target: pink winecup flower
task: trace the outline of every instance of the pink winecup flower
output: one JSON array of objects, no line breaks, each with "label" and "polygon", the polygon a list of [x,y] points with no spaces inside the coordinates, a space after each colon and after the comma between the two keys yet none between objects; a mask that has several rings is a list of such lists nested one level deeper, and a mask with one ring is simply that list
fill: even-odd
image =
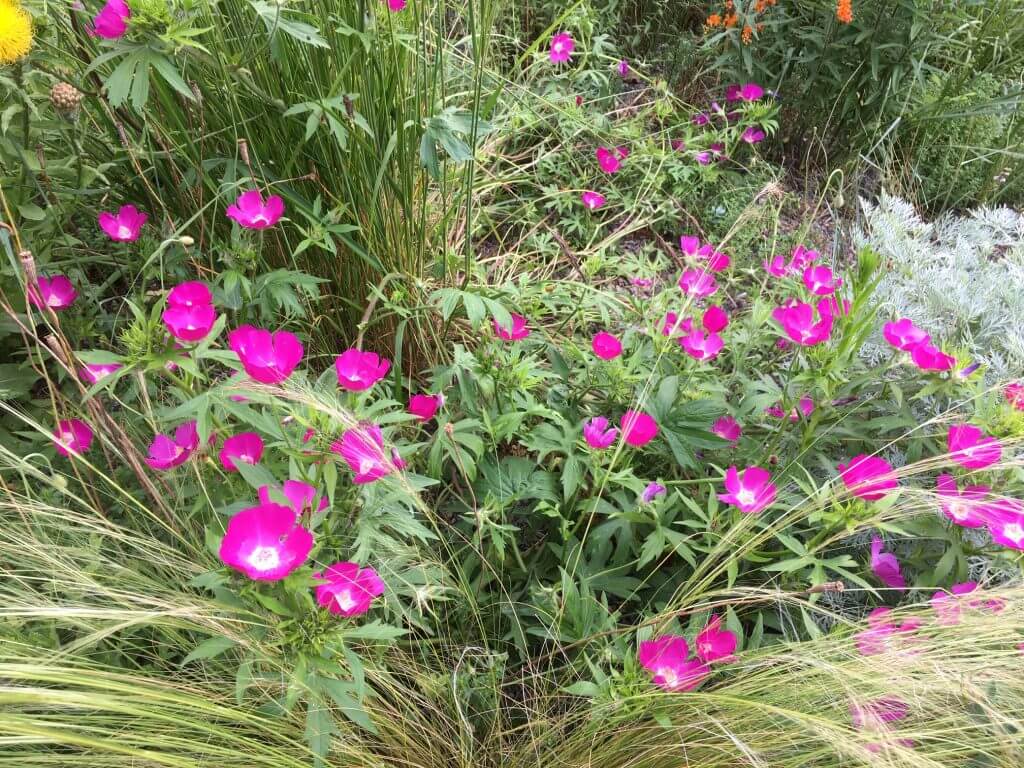
[{"label": "pink winecup flower", "polygon": [[736,444],[741,436],[742,432],[741,426],[732,416],[726,415],[716,420],[712,427],[712,433],[729,442]]},{"label": "pink winecup flower", "polygon": [[923,622],[916,618],[908,618],[899,625],[885,620],[893,609],[881,607],[873,610],[867,618],[869,629],[856,634],[856,644],[859,652],[866,656],[881,654],[893,650],[900,650],[913,654],[918,639],[914,634]]},{"label": "pink winecup flower", "polygon": [[758,83],[748,82],[741,87],[739,93],[740,98],[745,101],[756,101],[763,97],[765,91]]},{"label": "pink winecup flower", "polygon": [[986,436],[982,430],[970,424],[953,425],[948,429],[947,442],[951,460],[967,469],[982,469],[998,462],[1002,454],[1002,447],[996,438]]},{"label": "pink winecup flower", "polygon": [[909,351],[920,344],[930,342],[929,334],[914,324],[910,319],[903,318],[896,321],[886,323],[883,328],[883,336],[890,345],[900,350]]},{"label": "pink winecup flower", "polygon": [[626,77],[629,71],[629,64],[627,60],[623,59],[618,62],[616,66],[616,70],[621,77]]},{"label": "pink winecup flower", "polygon": [[340,562],[329,566],[323,573],[314,573],[313,578],[321,582],[315,588],[317,603],[332,613],[348,617],[365,614],[369,609],[374,598],[384,593],[385,585],[383,581],[372,567],[360,568],[355,562]]},{"label": "pink winecup flower", "polygon": [[929,342],[916,344],[910,351],[912,361],[921,371],[946,371],[952,369],[956,364],[956,359],[952,356],[945,353]]},{"label": "pink winecup flower", "polygon": [[717,289],[717,284],[713,275],[702,270],[696,269],[687,269],[682,274],[679,280],[679,287],[688,295],[694,297],[704,297],[712,295]]},{"label": "pink winecup flower", "polygon": [[1014,382],[1007,385],[1004,391],[1005,399],[1014,410],[1024,411],[1024,382]]},{"label": "pink winecup flower", "polygon": [[667,312],[662,324],[662,335],[667,336],[671,336],[680,333],[689,334],[693,329],[693,321],[689,318],[685,318],[681,320],[677,314],[673,312]]},{"label": "pink winecup flower", "polygon": [[179,425],[176,429],[173,438],[163,434],[158,434],[149,446],[147,464],[152,468],[158,470],[167,470],[178,466],[184,463],[198,447],[199,441],[196,421],[192,420]]},{"label": "pink winecup flower", "polygon": [[411,396],[408,404],[407,411],[411,414],[417,417],[422,421],[428,421],[434,418],[439,408],[443,405],[444,399],[442,395],[416,394]]},{"label": "pink winecup flower", "polygon": [[[302,515],[305,511],[322,511],[326,509],[329,503],[327,497],[317,496],[317,488],[307,483],[288,479],[284,481],[279,491],[288,502],[288,504],[298,515]],[[261,504],[277,503],[271,497],[272,486],[263,485],[258,490],[258,496]]]},{"label": "pink winecup flower", "polygon": [[666,494],[666,488],[662,485],[656,482],[650,482],[645,488],[641,495],[641,498],[644,503],[650,503],[657,497]]},{"label": "pink winecup flower", "polygon": [[1024,503],[1011,499],[1004,499],[990,503],[986,510],[986,517],[988,529],[994,541],[1000,545],[1020,551],[1024,549]]},{"label": "pink winecup flower", "polygon": [[[790,409],[789,416],[789,420],[795,423],[802,417],[807,418],[813,413],[815,408],[813,399],[809,395],[804,395],[799,400],[796,406]],[[765,409],[766,413],[774,418],[782,419],[786,417],[781,405],[776,404]]]},{"label": "pink winecup flower", "polygon": [[815,308],[809,303],[797,303],[786,306],[778,307],[772,312],[773,318],[779,323],[783,330],[792,341],[800,345],[811,346],[827,341],[831,336],[834,320],[832,313],[818,311],[818,320],[815,319]]},{"label": "pink winecup flower", "polygon": [[285,207],[281,197],[273,195],[264,200],[259,190],[255,189],[241,193],[234,204],[228,206],[225,214],[244,228],[253,229],[264,229],[274,226],[284,213]]},{"label": "pink winecup flower", "polygon": [[937,492],[944,515],[958,525],[967,528],[976,528],[985,525],[987,519],[985,514],[986,506],[980,501],[987,497],[991,489],[987,486],[978,485],[965,487],[963,491],[959,491],[954,477],[948,474],[942,474],[937,477]]},{"label": "pink winecup flower", "polygon": [[861,704],[851,703],[849,709],[853,726],[858,729],[883,730],[890,723],[905,719],[909,713],[909,706],[901,700],[893,696],[887,696]]},{"label": "pink winecup flower", "polygon": [[894,554],[882,551],[884,544],[883,540],[878,536],[873,536],[871,548],[871,570],[887,587],[902,590],[906,589],[906,583],[898,560]]},{"label": "pink winecup flower", "polygon": [[806,288],[811,294],[821,296],[833,294],[842,284],[842,280],[836,277],[828,266],[822,265],[812,265],[807,267],[803,274],[803,280]]},{"label": "pink winecup flower", "polygon": [[368,390],[377,382],[385,377],[390,368],[390,361],[380,357],[374,352],[364,352],[358,349],[349,348],[335,359],[335,367],[339,386],[347,390],[356,392]]},{"label": "pink winecup flower", "polygon": [[403,11],[407,4],[406,0],[386,0],[389,11],[394,12],[398,12]]},{"label": "pink winecup flower", "polygon": [[359,484],[371,483],[401,468],[401,462],[388,457],[384,448],[383,438],[380,426],[375,424],[369,424],[344,431],[341,439],[332,444],[331,449],[345,460],[354,474],[354,483]]},{"label": "pink winecup flower", "polygon": [[94,18],[89,31],[91,35],[108,39],[117,39],[124,35],[127,30],[127,22],[131,15],[131,11],[124,0],[108,0]]},{"label": "pink winecup flower", "polygon": [[264,444],[259,434],[252,432],[246,432],[226,438],[219,454],[219,458],[224,469],[230,472],[237,472],[237,461],[252,465],[258,464],[263,454]]},{"label": "pink winecup flower", "polygon": [[581,199],[584,206],[589,210],[595,210],[603,206],[606,201],[604,196],[596,192],[588,190],[581,193]]},{"label": "pink winecup flower", "polygon": [[846,464],[839,463],[838,468],[842,481],[853,496],[869,501],[876,501],[881,499],[898,486],[898,481],[890,464],[879,457],[861,454],[854,457]]},{"label": "pink winecup flower", "polygon": [[696,637],[694,643],[696,656],[706,663],[722,660],[729,661],[737,646],[737,637],[733,632],[721,629],[721,620],[719,616],[712,615],[704,629]]},{"label": "pink winecup flower", "polygon": [[605,332],[599,332],[592,338],[592,349],[595,355],[603,360],[611,360],[619,357],[622,353],[622,344],[616,337],[609,333]]},{"label": "pink winecup flower", "polygon": [[594,449],[601,450],[606,449],[614,443],[619,433],[618,429],[610,426],[607,418],[603,417],[594,417],[585,422],[583,429],[583,434],[586,441],[589,446]]},{"label": "pink winecup flower", "polygon": [[280,581],[304,564],[313,546],[313,535],[299,524],[295,510],[279,504],[269,503],[241,510],[230,519],[220,546],[219,555],[225,564],[242,572],[251,579],[262,581]]},{"label": "pink winecup flower", "polygon": [[699,361],[707,361],[717,356],[724,346],[724,342],[718,334],[710,333],[705,336],[701,330],[695,330],[680,339],[680,345],[689,356]]},{"label": "pink winecup flower", "polygon": [[123,367],[122,363],[101,364],[87,363],[80,369],[79,373],[82,380],[90,384],[95,384]]},{"label": "pink winecup flower", "polygon": [[749,144],[753,144],[761,142],[767,137],[764,131],[758,127],[754,126],[748,126],[743,132],[741,136],[741,140]]},{"label": "pink winecup flower", "polygon": [[123,205],[116,214],[108,212],[101,212],[98,217],[98,223],[111,240],[118,242],[133,242],[140,236],[141,230],[148,218],[147,214],[140,212],[134,205]]},{"label": "pink winecup flower", "polygon": [[689,647],[684,637],[673,635],[666,635],[657,639],[641,642],[638,651],[638,659],[642,666],[651,672],[654,684],[668,691],[674,692],[691,690],[701,683],[711,672],[710,667],[698,658],[689,659]]},{"label": "pink winecup flower", "polygon": [[78,419],[60,420],[53,434],[54,447],[58,454],[66,457],[72,454],[81,455],[87,452],[91,446],[93,439],[93,431],[87,423]]},{"label": "pink winecup flower", "polygon": [[726,328],[729,323],[729,318],[726,312],[720,307],[716,305],[711,305],[705,312],[702,319],[702,324],[709,333],[717,333]]},{"label": "pink winecup flower", "polygon": [[745,514],[756,514],[760,512],[773,502],[776,498],[777,488],[771,481],[770,472],[762,468],[754,466],[748,467],[740,474],[735,466],[731,466],[726,472],[724,483],[727,493],[719,495],[719,499],[738,508]]},{"label": "pink winecup flower", "polygon": [[246,373],[253,379],[259,382],[269,384],[277,384],[287,379],[301,360],[303,355],[303,346],[297,337],[283,329],[273,332],[247,325],[243,325],[231,332],[228,338],[228,345],[238,356]]},{"label": "pink winecup flower", "polygon": [[508,329],[500,325],[496,319],[493,322],[494,331],[499,338],[506,341],[518,341],[526,338],[530,335],[531,331],[527,325],[526,317],[513,313],[511,314],[512,322],[512,328]]},{"label": "pink winecup flower", "polygon": [[596,151],[596,157],[601,170],[610,174],[615,173],[621,168],[621,161],[619,155],[618,150],[611,150],[605,147],[599,147]]},{"label": "pink winecup flower", "polygon": [[692,256],[696,256],[701,246],[701,242],[699,237],[692,235],[681,235],[679,241],[681,250],[685,255]]},{"label": "pink winecup flower", "polygon": [[162,320],[173,337],[183,342],[194,342],[206,338],[213,326],[217,317],[209,289],[204,283],[193,281],[177,285],[168,293],[167,306],[162,315]]},{"label": "pink winecup flower", "polygon": [[62,310],[72,305],[77,296],[77,292],[69,279],[65,275],[57,274],[50,278],[39,276],[36,285],[30,287],[28,291],[29,301],[35,306],[41,308],[45,306],[53,310]]},{"label": "pink winecup flower", "polygon": [[645,445],[657,436],[659,429],[657,424],[653,417],[644,412],[627,410],[620,420],[620,426],[622,430],[622,437],[627,444],[636,447]]},{"label": "pink winecup flower", "polygon": [[551,40],[549,58],[552,63],[563,63],[568,61],[574,49],[574,39],[567,33],[559,33],[552,36]]},{"label": "pink winecup flower", "polygon": [[975,591],[978,586],[977,582],[970,581],[962,583],[954,584],[949,591],[941,590],[933,593],[930,602],[937,616],[937,620],[940,625],[949,626],[959,624],[963,604],[960,598]]}]

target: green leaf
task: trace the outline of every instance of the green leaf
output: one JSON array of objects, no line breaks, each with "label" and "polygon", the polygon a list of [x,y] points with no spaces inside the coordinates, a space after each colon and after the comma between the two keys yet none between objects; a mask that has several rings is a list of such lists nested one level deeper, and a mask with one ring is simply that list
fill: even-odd
[{"label": "green leaf", "polygon": [[236,673],[235,690],[236,703],[241,706],[244,700],[245,694],[253,679],[252,675],[253,659],[246,659],[240,664]]},{"label": "green leaf", "polygon": [[313,764],[316,768],[322,768],[325,759],[330,749],[331,738],[335,730],[329,711],[321,705],[319,701],[311,700],[307,702],[305,736],[308,744],[315,757]]},{"label": "green leaf", "polygon": [[222,637],[212,637],[203,642],[184,658],[180,665],[184,666],[193,661],[214,658],[237,644],[233,639],[221,636]]},{"label": "green leaf", "polygon": [[376,734],[377,730],[361,702],[357,694],[356,686],[351,682],[327,678],[319,678],[319,687],[327,694],[346,717],[354,723],[372,733]]},{"label": "green leaf", "polygon": [[351,627],[343,630],[343,634],[346,639],[369,640],[392,640],[407,634],[407,630],[382,623],[378,620],[370,623]]}]

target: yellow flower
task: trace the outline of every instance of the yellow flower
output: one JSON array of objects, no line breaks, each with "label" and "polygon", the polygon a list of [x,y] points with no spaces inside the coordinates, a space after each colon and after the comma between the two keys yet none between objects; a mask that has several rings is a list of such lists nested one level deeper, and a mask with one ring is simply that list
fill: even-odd
[{"label": "yellow flower", "polygon": [[0,65],[13,64],[26,56],[30,50],[32,42],[32,24],[30,15],[17,4],[8,0],[0,0]]}]

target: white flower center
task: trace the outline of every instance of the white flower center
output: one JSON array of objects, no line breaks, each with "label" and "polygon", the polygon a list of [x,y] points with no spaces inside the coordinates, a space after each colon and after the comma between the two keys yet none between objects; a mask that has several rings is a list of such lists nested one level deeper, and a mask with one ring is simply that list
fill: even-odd
[{"label": "white flower center", "polygon": [[131,229],[127,226],[122,224],[118,227],[117,231],[118,237],[125,239],[130,238],[133,234]]},{"label": "white flower center", "polygon": [[1024,541],[1024,528],[1018,523],[1011,523],[1003,526],[1003,532],[1004,536],[1019,545],[1023,539]]},{"label": "white flower center", "polygon": [[376,462],[373,458],[365,457],[359,461],[359,474],[367,474],[376,467]]},{"label": "white flower center", "polygon": [[564,49],[564,43],[560,41],[555,42],[553,47],[556,53],[561,53]]},{"label": "white flower center", "polygon": [[675,670],[669,667],[658,667],[655,673],[664,680],[666,686],[671,687],[677,686],[678,680],[678,676]]},{"label": "white flower center", "polygon": [[753,505],[756,500],[756,496],[754,492],[743,487],[736,495],[739,502],[745,506]]},{"label": "white flower center", "polygon": [[962,502],[957,501],[951,503],[949,506],[949,514],[955,521],[962,521],[968,518],[969,514],[969,510]]},{"label": "white flower center", "polygon": [[334,597],[337,604],[343,611],[349,611],[356,605],[356,601],[353,598],[350,590],[346,589],[336,593]]},{"label": "white flower center", "polygon": [[259,571],[269,571],[279,566],[280,562],[280,553],[275,547],[260,546],[253,549],[247,559],[250,566]]}]

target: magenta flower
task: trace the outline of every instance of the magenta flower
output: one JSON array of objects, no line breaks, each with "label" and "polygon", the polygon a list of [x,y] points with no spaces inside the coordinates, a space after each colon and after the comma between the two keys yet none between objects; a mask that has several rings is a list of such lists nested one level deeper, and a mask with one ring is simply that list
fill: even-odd
[{"label": "magenta flower", "polygon": [[629,64],[627,60],[623,59],[618,62],[616,66],[616,70],[620,76],[625,77],[629,74]]},{"label": "magenta flower", "polygon": [[822,296],[833,294],[842,284],[842,280],[836,277],[828,266],[822,265],[812,265],[807,267],[803,274],[803,280],[806,288],[812,294]]},{"label": "magenta flower", "polygon": [[116,214],[108,212],[101,212],[98,217],[98,222],[103,231],[115,242],[133,242],[139,238],[141,230],[148,218],[147,214],[141,212],[132,205],[123,205]]},{"label": "magenta flower", "polygon": [[698,236],[690,235],[682,235],[679,240],[680,248],[685,255],[690,256],[696,256],[701,246],[701,242]]},{"label": "magenta flower", "polygon": [[622,437],[627,444],[636,447],[645,445],[657,436],[659,429],[657,424],[653,417],[644,412],[627,410],[620,420],[620,426],[622,430]]},{"label": "magenta flower", "polygon": [[950,626],[958,624],[960,620],[963,603],[960,598],[975,591],[978,586],[977,582],[970,581],[962,583],[954,584],[949,591],[941,590],[933,593],[930,602],[936,614],[938,624],[945,626]]},{"label": "magenta flower", "polygon": [[79,374],[82,380],[89,384],[94,384],[121,369],[123,365],[119,363],[103,364],[97,364],[87,363],[79,370]]},{"label": "magenta flower", "polygon": [[710,117],[705,113],[696,113],[691,119],[692,125],[696,127],[700,127],[708,125],[710,121]]},{"label": "magenta flower", "polygon": [[244,228],[261,230],[274,226],[284,213],[285,207],[281,197],[275,195],[269,196],[265,202],[258,188],[241,193],[234,204],[228,206],[226,213],[227,217],[232,219]]},{"label": "magenta flower", "polygon": [[416,394],[411,397],[408,404],[407,412],[417,417],[422,421],[428,421],[434,418],[438,410],[444,403],[444,399],[443,395]]},{"label": "magenta flower", "polygon": [[251,465],[258,464],[263,454],[264,444],[259,434],[252,432],[246,432],[226,438],[219,454],[219,458],[224,469],[230,472],[238,472],[236,462],[241,462]]},{"label": "magenta flower", "polygon": [[287,379],[301,360],[303,355],[303,346],[297,337],[286,331],[280,330],[273,332],[244,324],[230,333],[228,339],[228,345],[238,356],[246,373],[253,379],[259,382],[269,384],[277,384]]},{"label": "magenta flower", "polygon": [[727,86],[726,91],[726,98],[727,102],[734,102],[739,100],[750,101],[755,101],[760,99],[764,94],[764,90],[760,85],[750,82],[741,86],[737,84]]},{"label": "magenta flower", "polygon": [[991,503],[986,510],[987,525],[993,541],[1003,546],[1017,550],[1024,550],[1024,503],[1011,499],[1004,499]]},{"label": "magenta flower", "polygon": [[791,341],[801,345],[812,346],[826,341],[830,338],[834,321],[833,315],[829,312],[821,312],[819,307],[815,320],[815,308],[807,303],[797,303],[786,306],[778,307],[772,312],[772,316],[780,325]]},{"label": "magenta flower", "polygon": [[689,334],[693,329],[693,321],[689,318],[683,318],[681,321],[679,316],[673,312],[667,312],[662,324],[662,335],[667,336],[672,336],[681,333]]},{"label": "magenta flower", "polygon": [[50,278],[40,276],[34,286],[30,286],[28,292],[29,301],[35,306],[41,308],[45,306],[55,311],[64,309],[72,305],[77,296],[77,292],[69,279],[65,275],[57,274]]},{"label": "magenta flower", "polygon": [[741,437],[742,431],[741,425],[731,416],[727,415],[716,420],[712,427],[712,432],[719,437],[730,442],[735,445]]},{"label": "magenta flower", "polygon": [[654,285],[654,278],[631,277],[630,280],[630,284],[638,288],[649,288]]},{"label": "magenta flower", "polygon": [[725,329],[729,323],[729,318],[726,312],[720,307],[716,305],[711,305],[705,312],[702,319],[702,324],[709,333],[717,333]]},{"label": "magenta flower", "polygon": [[[798,401],[797,405],[789,410],[789,420],[794,423],[798,421],[801,417],[808,418],[814,411],[815,407],[813,399],[809,395],[804,395]],[[780,405],[776,404],[765,409],[766,413],[774,418],[783,419],[786,415]]]},{"label": "magenta flower", "polygon": [[982,430],[970,424],[953,425],[948,429],[947,442],[951,460],[967,469],[982,469],[998,462],[1002,454],[1002,447],[996,438],[986,436]]},{"label": "magenta flower", "polygon": [[754,126],[748,126],[743,132],[741,136],[741,140],[749,144],[755,144],[762,141],[767,137],[764,131],[758,127]]},{"label": "magenta flower", "polygon": [[985,525],[987,519],[985,515],[986,506],[981,503],[982,499],[988,496],[991,489],[987,486],[978,485],[965,487],[962,492],[958,490],[956,480],[950,474],[942,474],[937,477],[937,492],[940,498],[940,505],[945,516],[961,527],[970,528],[976,528]]},{"label": "magenta flower", "polygon": [[909,706],[901,700],[893,696],[889,696],[859,704],[851,703],[849,709],[853,726],[858,729],[868,728],[874,730],[884,729],[886,724],[905,719],[909,713]]},{"label": "magenta flower", "polygon": [[621,168],[620,150],[611,150],[605,147],[599,147],[596,151],[596,157],[601,170],[610,174],[616,173]]},{"label": "magenta flower", "polygon": [[349,617],[365,614],[369,609],[374,598],[384,593],[386,585],[372,567],[361,568],[354,562],[339,562],[329,566],[323,573],[313,573],[314,579],[322,582],[315,587],[316,602],[322,607],[326,607],[331,613]]},{"label": "magenta flower", "polygon": [[701,330],[695,330],[680,339],[680,344],[688,356],[702,362],[710,360],[717,356],[724,347],[724,342],[718,334],[710,333],[705,336]]},{"label": "magenta flower", "polygon": [[[317,489],[313,486],[304,482],[289,479],[284,481],[281,488],[277,489],[284,497],[297,515],[301,515],[308,511],[324,511],[328,506],[328,498],[317,495]],[[258,490],[258,496],[260,503],[265,505],[276,503],[271,497],[271,486],[263,485]]]},{"label": "magenta flower", "polygon": [[652,673],[652,682],[667,691],[675,692],[692,690],[711,674],[710,667],[698,658],[688,659],[689,647],[684,637],[673,635],[665,635],[655,640],[645,641],[640,644],[638,651],[638,659],[641,665]]},{"label": "magenta flower", "polygon": [[131,10],[124,0],[108,0],[94,18],[89,33],[93,36],[108,39],[117,39],[123,36],[127,30],[127,22],[131,15]]},{"label": "magenta flower", "polygon": [[946,371],[952,369],[956,363],[956,359],[942,351],[930,343],[926,342],[917,344],[910,351],[912,361],[921,371]]},{"label": "magenta flower", "polygon": [[1004,392],[1005,398],[1009,405],[1016,410],[1020,411],[1024,411],[1024,382],[1014,382],[1007,385]]},{"label": "magenta flower", "polygon": [[670,142],[671,149],[674,151],[685,151],[686,147],[685,141],[678,139],[672,139]]},{"label": "magenta flower", "polygon": [[906,582],[902,573],[898,559],[894,554],[882,551],[884,544],[883,540],[878,536],[873,536],[871,548],[871,568],[876,577],[888,587],[900,590],[905,590]]},{"label": "magenta flower", "polygon": [[406,0],[386,0],[388,8],[390,12],[398,12],[403,11],[407,4]]},{"label": "magenta flower", "polygon": [[296,511],[280,504],[268,503],[241,510],[232,517],[220,545],[219,556],[226,565],[242,572],[251,579],[262,581],[280,581],[304,564],[313,546],[313,535],[299,524]]},{"label": "magenta flower", "polygon": [[883,328],[883,336],[889,344],[899,350],[910,351],[920,344],[930,342],[930,335],[915,325],[910,319],[903,318],[897,321],[886,323]]},{"label": "magenta flower", "polygon": [[174,287],[169,293],[167,299],[167,306],[162,315],[162,320],[172,336],[180,341],[189,342],[199,341],[208,335],[217,318],[216,311],[212,303],[212,296],[207,286],[201,282],[185,282]]},{"label": "magenta flower", "polygon": [[368,424],[344,432],[340,441],[334,442],[331,446],[332,451],[339,454],[347,463],[354,474],[354,483],[359,484],[372,483],[405,465],[393,456],[389,458],[385,451],[380,425]]},{"label": "magenta flower", "polygon": [[704,165],[709,165],[712,161],[712,157],[710,152],[706,151],[700,151],[695,154],[695,159],[699,164]]},{"label": "magenta flower", "polygon": [[619,357],[622,353],[623,348],[621,342],[614,336],[606,332],[599,332],[592,338],[592,350],[597,357],[603,360],[611,360]]},{"label": "magenta flower", "polygon": [[687,269],[682,274],[679,280],[679,286],[687,296],[698,297],[704,297],[712,295],[717,289],[717,284],[713,275],[698,269]]},{"label": "magenta flower", "polygon": [[526,318],[520,315],[511,313],[512,323],[512,328],[508,329],[500,325],[496,319],[493,322],[494,331],[499,338],[505,341],[518,341],[526,338],[530,335],[531,331],[528,327]]},{"label": "magenta flower", "polygon": [[771,481],[770,472],[762,468],[754,466],[748,467],[740,474],[735,466],[731,466],[726,472],[724,483],[727,493],[718,495],[720,500],[737,507],[745,514],[758,514],[776,499],[777,488]]},{"label": "magenta flower", "polygon": [[584,206],[589,210],[595,210],[603,206],[606,201],[604,196],[594,191],[586,191],[582,192],[581,199]]},{"label": "magenta flower", "polygon": [[717,273],[725,270],[731,265],[731,259],[727,254],[718,251],[709,243],[701,244],[698,237],[690,235],[682,235],[680,239],[680,248],[686,256],[704,261],[710,270]]},{"label": "magenta flower", "polygon": [[859,652],[866,656],[876,655],[895,650],[900,650],[913,654],[918,639],[914,634],[923,622],[916,618],[910,618],[897,625],[885,619],[893,610],[884,606],[873,610],[868,617],[868,629],[857,634],[855,641]]},{"label": "magenta flower", "polygon": [[583,429],[583,435],[588,445],[592,448],[598,450],[602,450],[611,446],[615,441],[619,433],[618,429],[610,426],[607,418],[603,417],[594,417],[585,422]]},{"label": "magenta flower", "polygon": [[704,629],[696,637],[694,643],[696,656],[706,663],[710,663],[721,660],[728,661],[732,659],[732,655],[737,648],[737,637],[733,632],[721,629],[721,617],[712,615]]},{"label": "magenta flower", "polygon": [[890,464],[879,457],[860,454],[853,458],[846,464],[839,463],[838,468],[842,480],[846,487],[853,496],[869,501],[876,501],[881,499],[898,486],[898,481]]},{"label": "magenta flower", "polygon": [[72,454],[81,455],[89,451],[93,440],[93,431],[87,423],[79,419],[59,420],[53,435],[54,447],[58,454],[66,457]]},{"label": "magenta flower", "polygon": [[163,434],[158,434],[149,446],[147,464],[152,468],[158,470],[168,470],[178,466],[187,461],[199,445],[199,439],[196,420],[192,420],[179,425],[176,429],[173,438]]},{"label": "magenta flower", "polygon": [[662,485],[656,482],[650,482],[645,488],[641,495],[641,498],[644,503],[650,503],[657,497],[665,494],[667,489]]},{"label": "magenta flower", "polygon": [[563,63],[568,61],[574,49],[574,39],[567,33],[559,33],[552,36],[551,40],[549,58],[552,63]]},{"label": "magenta flower", "polygon": [[358,349],[349,348],[335,359],[335,367],[339,386],[349,391],[357,392],[368,390],[377,382],[385,377],[390,368],[390,361],[380,357],[374,352],[364,352]]}]

